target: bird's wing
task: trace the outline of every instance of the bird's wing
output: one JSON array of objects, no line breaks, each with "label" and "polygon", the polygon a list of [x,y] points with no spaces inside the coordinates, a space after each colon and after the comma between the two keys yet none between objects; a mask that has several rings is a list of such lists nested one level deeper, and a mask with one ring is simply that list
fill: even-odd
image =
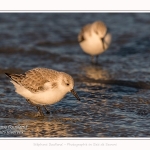
[{"label": "bird's wing", "polygon": [[25,74],[24,78],[22,78],[21,83],[22,87],[23,86],[32,92],[36,92],[43,91],[45,90],[44,85],[45,83],[50,82],[45,78],[43,77],[41,72],[40,72],[35,69],[34,69],[27,71]]},{"label": "bird's wing", "polygon": [[104,38],[107,33],[107,28],[105,24],[103,22],[99,21],[95,21],[92,25],[91,27],[94,32],[98,35],[99,35],[100,38]]},{"label": "bird's wing", "polygon": [[22,80],[25,76],[24,74],[13,74],[5,73],[10,79],[20,85]]},{"label": "bird's wing", "polygon": [[85,34],[86,33],[90,35],[91,34],[91,30],[90,27],[91,29],[91,24],[88,24],[83,27],[82,28],[79,34],[78,35],[78,41],[79,43],[85,40],[86,39]]},{"label": "bird's wing", "polygon": [[48,87],[48,86],[52,89],[57,87],[57,79],[58,75],[57,71],[51,70],[52,69],[40,68],[37,68],[30,70],[26,72],[24,73],[26,74],[10,74],[6,73],[6,74],[9,78],[18,84],[24,87],[30,91],[36,93],[34,92],[38,92],[46,90]]}]

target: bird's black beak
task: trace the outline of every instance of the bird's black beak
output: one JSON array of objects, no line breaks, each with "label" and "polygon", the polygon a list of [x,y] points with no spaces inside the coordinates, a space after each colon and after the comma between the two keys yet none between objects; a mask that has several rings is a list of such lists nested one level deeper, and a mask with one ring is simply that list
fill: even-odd
[{"label": "bird's black beak", "polygon": [[80,102],[80,99],[78,95],[77,94],[73,88],[71,91],[71,92]]}]

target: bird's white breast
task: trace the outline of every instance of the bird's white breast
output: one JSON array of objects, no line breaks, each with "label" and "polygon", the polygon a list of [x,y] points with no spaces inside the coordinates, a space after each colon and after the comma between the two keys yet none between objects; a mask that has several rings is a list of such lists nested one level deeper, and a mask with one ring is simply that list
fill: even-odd
[{"label": "bird's white breast", "polygon": [[27,89],[20,85],[19,85],[15,82],[11,81],[14,85],[16,89],[16,92],[20,95],[26,98],[27,99],[28,99],[35,104],[44,105],[54,104],[55,103],[59,101],[64,97],[67,92],[66,90],[62,90],[61,87],[56,87],[58,88],[51,89],[51,85],[49,85],[49,89],[47,84],[46,87],[47,85],[47,90],[43,91],[41,91],[33,93]]},{"label": "bird's white breast", "polygon": [[85,40],[84,41],[80,43],[80,45],[84,52],[90,55],[97,55],[103,52],[104,51],[102,43],[102,41],[99,37],[98,35],[93,32],[92,34],[88,36],[89,35],[87,35]]}]

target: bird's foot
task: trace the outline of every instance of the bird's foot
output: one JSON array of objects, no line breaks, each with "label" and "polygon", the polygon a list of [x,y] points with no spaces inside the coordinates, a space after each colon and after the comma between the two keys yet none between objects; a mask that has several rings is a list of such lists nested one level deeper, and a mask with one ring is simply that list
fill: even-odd
[{"label": "bird's foot", "polygon": [[42,114],[39,112],[37,112],[35,116],[38,117],[42,117],[43,119],[44,115],[42,112]]},{"label": "bird's foot", "polygon": [[46,110],[46,114],[50,114],[50,110],[49,112],[45,105],[43,105],[44,109]]},{"label": "bird's foot", "polygon": [[43,111],[42,111],[40,106],[36,106],[38,111],[38,115],[43,116],[44,116],[44,115]]}]

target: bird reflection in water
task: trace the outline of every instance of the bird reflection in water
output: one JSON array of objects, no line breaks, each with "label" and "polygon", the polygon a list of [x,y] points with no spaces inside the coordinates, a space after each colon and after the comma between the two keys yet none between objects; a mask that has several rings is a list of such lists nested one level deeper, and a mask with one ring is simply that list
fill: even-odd
[{"label": "bird reflection in water", "polygon": [[110,78],[110,76],[107,70],[103,69],[102,67],[96,66],[90,65],[92,66],[85,66],[83,69],[84,72],[88,78],[91,78],[96,80],[101,79],[102,80],[106,80]]}]

